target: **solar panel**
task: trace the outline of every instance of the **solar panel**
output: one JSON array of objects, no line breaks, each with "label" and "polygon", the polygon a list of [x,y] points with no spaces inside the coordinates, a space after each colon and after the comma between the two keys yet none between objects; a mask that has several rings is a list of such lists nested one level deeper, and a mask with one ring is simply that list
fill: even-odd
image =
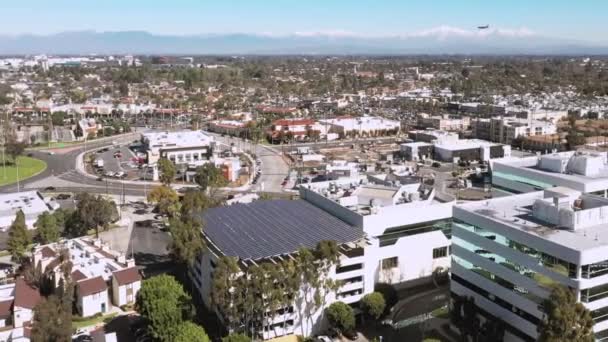
[{"label": "solar panel", "polygon": [[259,201],[248,204],[237,204],[230,206],[209,209],[202,214],[204,222],[204,233],[225,255],[238,257],[242,259],[258,259],[283,254],[292,253],[301,247],[314,248],[320,240],[331,240],[341,243],[345,243],[358,240],[364,235],[362,229],[351,226],[321,209],[303,200],[274,200],[272,201]]}]

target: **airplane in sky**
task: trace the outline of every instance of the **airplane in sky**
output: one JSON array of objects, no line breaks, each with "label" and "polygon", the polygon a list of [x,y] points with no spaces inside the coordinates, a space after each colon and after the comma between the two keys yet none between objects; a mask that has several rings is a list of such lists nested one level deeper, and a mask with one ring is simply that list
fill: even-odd
[{"label": "airplane in sky", "polygon": [[481,30],[486,29],[490,28],[489,27],[489,25],[484,25],[476,27]]}]

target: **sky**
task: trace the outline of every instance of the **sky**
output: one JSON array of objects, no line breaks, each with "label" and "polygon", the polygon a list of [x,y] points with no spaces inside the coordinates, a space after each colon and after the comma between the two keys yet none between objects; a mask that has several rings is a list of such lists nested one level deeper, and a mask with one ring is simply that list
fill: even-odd
[{"label": "sky", "polygon": [[410,34],[441,27],[475,30],[476,26],[488,24],[493,28],[530,32],[544,36],[595,42],[608,42],[608,0],[420,0],[416,1],[404,0],[214,0],[30,0],[4,1],[0,2],[0,34],[49,34],[67,31],[93,30],[98,31],[145,31],[158,34],[185,35],[213,33],[248,33],[282,35],[323,33],[384,36]]}]

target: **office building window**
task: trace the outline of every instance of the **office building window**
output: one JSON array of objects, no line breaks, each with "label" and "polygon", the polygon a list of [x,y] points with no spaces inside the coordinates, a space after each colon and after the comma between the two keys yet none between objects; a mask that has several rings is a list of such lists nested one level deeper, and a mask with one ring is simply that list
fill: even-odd
[{"label": "office building window", "polygon": [[384,259],[381,261],[381,267],[383,270],[390,269],[398,267],[398,257],[394,257],[390,258]]},{"label": "office building window", "polygon": [[436,259],[446,257],[448,253],[448,247],[441,247],[437,248],[434,248],[433,251],[433,259]]}]

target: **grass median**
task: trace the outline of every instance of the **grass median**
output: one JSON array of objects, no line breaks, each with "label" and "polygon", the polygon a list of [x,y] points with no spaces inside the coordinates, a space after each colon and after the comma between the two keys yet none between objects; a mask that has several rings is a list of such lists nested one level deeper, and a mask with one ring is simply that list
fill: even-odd
[{"label": "grass median", "polygon": [[17,174],[19,175],[19,180],[22,181],[44,171],[48,165],[44,161],[26,156],[22,156],[17,159],[19,168],[17,173],[17,168],[15,164],[7,162],[6,167],[3,167],[0,159],[0,186],[16,183],[17,181]]}]

